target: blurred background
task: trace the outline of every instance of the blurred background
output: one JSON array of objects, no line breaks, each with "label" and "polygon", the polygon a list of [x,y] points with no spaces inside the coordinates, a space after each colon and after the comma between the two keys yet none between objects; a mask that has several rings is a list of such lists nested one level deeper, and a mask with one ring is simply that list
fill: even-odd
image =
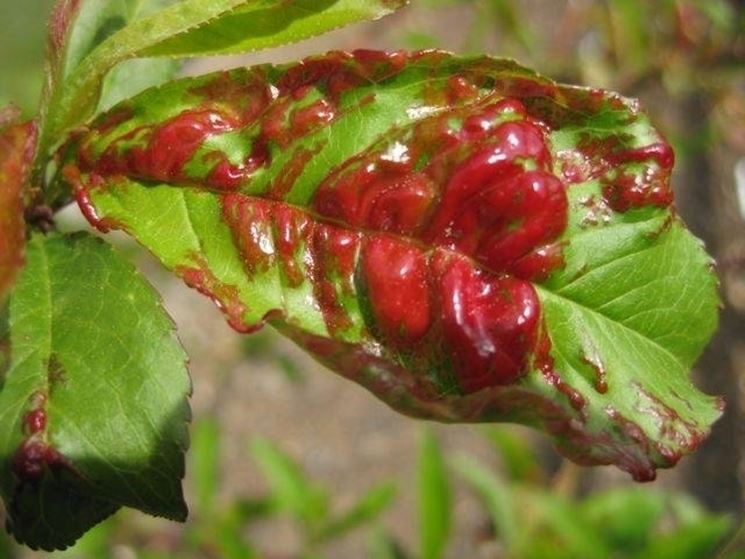
[{"label": "blurred background", "polygon": [[[725,395],[729,406],[704,447],[650,484],[638,485],[614,468],[581,469],[562,460],[539,433],[512,426],[433,426],[398,416],[359,387],[331,374],[268,329],[248,338],[233,333],[208,301],[179,283],[127,239],[116,240],[160,290],[192,361],[194,422],[186,485],[192,517],[183,527],[127,511],[102,524],[73,549],[54,557],[89,559],[231,558],[304,559],[369,557],[375,559],[502,558],[745,558],[745,135],[745,0],[413,0],[411,7],[379,22],[351,27],[296,45],[255,55],[187,61],[182,72],[189,74],[263,62],[283,62],[332,49],[375,48],[443,48],[464,54],[481,52],[515,59],[559,81],[606,87],[639,99],[676,150],[675,186],[678,212],[717,259],[723,305],[720,330],[693,372],[698,385],[708,393]],[[36,108],[41,84],[45,22],[52,0],[0,1],[0,107],[12,99],[30,116]],[[25,559],[44,555],[20,549],[0,535],[0,559]],[[82,228],[83,221],[72,207],[60,217],[61,228]]]}]

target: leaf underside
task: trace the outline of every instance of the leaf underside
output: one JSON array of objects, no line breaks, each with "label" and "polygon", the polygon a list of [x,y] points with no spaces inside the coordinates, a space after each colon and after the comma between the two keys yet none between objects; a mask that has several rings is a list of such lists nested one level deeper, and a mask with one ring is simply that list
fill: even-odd
[{"label": "leaf underside", "polygon": [[190,415],[187,398],[191,390],[183,351],[154,292],[128,263],[102,241],[84,233],[71,236],[33,236],[27,247],[27,263],[10,298],[8,353],[11,358],[1,379],[0,402],[0,490],[8,513],[7,528],[19,542],[46,550],[61,549],[70,545],[91,527],[124,505],[179,521],[187,516],[180,483],[184,473],[183,455],[188,439],[186,424]]},{"label": "leaf underside", "polygon": [[669,179],[674,156],[635,102],[610,92],[559,85],[508,60],[461,58],[435,51],[408,54],[359,51],[314,57],[295,65],[239,69],[176,82],[146,92],[103,115],[65,147],[63,177],[88,219],[101,230],[124,229],[189,284],[214,299],[236,330],[249,332],[268,322],[335,371],[359,383],[402,413],[446,422],[515,421],[546,430],[563,453],[581,464],[616,464],[639,480],[652,479],[657,467],[669,467],[699,444],[721,412],[721,402],[697,391],[687,376],[717,324],[717,295],[710,259],[674,213]]}]

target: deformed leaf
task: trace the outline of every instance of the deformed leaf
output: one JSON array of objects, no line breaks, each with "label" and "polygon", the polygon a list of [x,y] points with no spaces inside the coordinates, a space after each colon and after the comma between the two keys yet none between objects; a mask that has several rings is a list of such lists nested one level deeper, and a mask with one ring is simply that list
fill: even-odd
[{"label": "deformed leaf", "polygon": [[28,174],[34,153],[36,138],[36,126],[34,122],[21,123],[17,122],[17,113],[12,107],[0,108],[0,304],[2,304],[8,291],[14,282],[17,272],[22,268],[25,240],[25,226],[23,204],[23,189],[28,179]]},{"label": "deformed leaf", "polygon": [[187,515],[180,484],[184,473],[183,452],[187,444],[189,379],[185,367],[185,355],[155,294],[133,268],[102,241],[85,233],[72,236],[34,236],[28,244],[27,264],[9,301],[10,362],[0,392],[0,489],[8,514],[8,530],[22,543],[49,551],[70,545],[89,528],[123,506],[181,521]]},{"label": "deformed leaf", "polygon": [[616,464],[642,481],[697,447],[721,412],[721,402],[695,390],[688,372],[717,325],[717,294],[710,259],[674,213],[669,180],[674,154],[635,102],[611,92],[560,85],[511,62],[484,57],[461,58],[435,51],[409,54],[358,51],[311,58],[295,65],[241,69],[180,81],[146,92],[99,118],[68,145],[62,174],[88,219],[101,230],[121,229],[133,235],[188,284],[214,299],[236,330],[250,332],[269,322],[335,371],[361,384],[402,413],[445,421],[512,421],[538,427],[551,434],[562,452],[581,464]]},{"label": "deformed leaf", "polygon": [[304,39],[356,22],[378,18],[403,6],[407,0],[182,0],[176,3],[159,0],[150,0],[166,6],[123,27],[102,42],[76,66],[59,90],[59,98],[55,100],[49,123],[49,136],[54,137],[90,117],[97,104],[104,76],[119,63],[138,57],[181,57],[254,51]]}]

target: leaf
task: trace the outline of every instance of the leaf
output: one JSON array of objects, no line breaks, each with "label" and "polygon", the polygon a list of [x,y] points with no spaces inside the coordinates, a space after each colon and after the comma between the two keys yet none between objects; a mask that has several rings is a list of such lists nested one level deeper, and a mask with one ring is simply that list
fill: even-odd
[{"label": "leaf", "polygon": [[54,100],[49,123],[49,137],[56,138],[67,129],[86,120],[92,113],[97,103],[103,78],[115,65],[130,59],[144,57],[181,57],[254,51],[304,39],[359,21],[378,18],[404,5],[404,0],[182,0],[137,20],[122,28],[102,42],[74,68],[59,90],[59,97]]},{"label": "leaf", "polygon": [[264,476],[271,490],[271,496],[278,511],[289,513],[297,519],[310,525],[324,520],[327,513],[327,496],[325,492],[310,482],[297,464],[287,455],[269,441],[262,438],[255,438],[251,444],[251,453],[257,465]]},{"label": "leaf", "polygon": [[665,494],[644,489],[622,488],[595,494],[589,497],[581,506],[583,515],[593,526],[594,532],[602,537],[605,542],[614,549],[625,553],[636,552],[645,548],[654,538],[654,529],[665,511]]},{"label": "leaf", "polygon": [[486,428],[484,432],[493,445],[505,469],[509,479],[515,482],[523,481],[530,482],[538,482],[543,476],[540,462],[528,439],[522,433],[510,431],[502,427]]},{"label": "leaf", "polygon": [[319,529],[315,539],[320,542],[338,538],[357,528],[372,522],[382,514],[391,504],[396,495],[396,486],[391,482],[378,485],[367,491],[354,506],[339,517],[331,520]]},{"label": "leaf", "polygon": [[530,519],[530,530],[523,532],[521,540],[517,545],[516,557],[544,557],[546,552],[532,553],[527,552],[537,547],[540,551],[547,541],[546,530],[557,539],[549,547],[565,552],[562,556],[591,559],[598,557],[611,557],[610,551],[596,533],[594,528],[581,516],[575,506],[559,496],[551,494],[542,489],[524,488],[517,496],[517,500],[525,510],[525,523]]},{"label": "leaf", "polygon": [[443,557],[451,531],[452,499],[449,480],[438,442],[432,433],[426,431],[421,443],[418,466],[418,510],[420,546],[420,555],[422,559],[436,559]]},{"label": "leaf", "polygon": [[521,509],[517,509],[513,494],[508,484],[470,457],[458,456],[453,464],[459,474],[473,489],[483,502],[491,517],[498,541],[502,543],[507,550],[512,550],[520,520],[519,513]]},{"label": "leaf", "polygon": [[[49,145],[59,141],[58,133],[48,128],[56,118],[60,96],[64,88],[70,86],[70,76],[97,46],[126,26],[157,10],[173,4],[179,0],[119,0],[108,2],[101,2],[94,0],[59,0],[55,3],[49,22],[49,34],[46,65],[46,78],[41,109],[41,143],[40,158],[46,158]],[[97,88],[103,91],[100,108],[109,108],[114,104],[151,86],[160,84],[173,76],[179,65],[173,61],[145,59],[125,62],[108,70],[114,70],[107,76],[101,75]],[[97,107],[91,106],[91,112]]]},{"label": "leaf", "polygon": [[722,544],[725,536],[733,526],[730,518],[723,516],[709,516],[696,525],[687,526],[683,529],[676,530],[671,533],[661,535],[651,541],[649,547],[642,553],[635,555],[635,559],[696,559],[704,557],[716,557],[716,551]]},{"label": "leaf", "polygon": [[190,456],[192,465],[198,512],[200,516],[209,517],[214,513],[215,505],[215,498],[217,494],[219,481],[219,468],[220,434],[219,425],[213,420],[203,419],[195,425],[192,435]]},{"label": "leaf", "polygon": [[18,115],[12,106],[0,110],[0,305],[2,305],[9,289],[13,285],[16,275],[23,265],[26,228],[24,219],[23,190],[28,180],[28,174],[35,147],[36,137],[36,126],[34,122],[21,123],[17,122]]},{"label": "leaf", "polygon": [[82,533],[124,505],[152,514],[182,521],[187,516],[180,483],[184,473],[183,454],[187,441],[189,379],[185,367],[185,355],[155,294],[135,270],[102,241],[84,233],[71,236],[34,236],[28,244],[27,263],[10,300],[9,322],[11,362],[0,393],[0,489],[9,515],[8,528],[19,542],[49,551],[71,545]]},{"label": "leaf", "polygon": [[542,429],[552,435],[560,451],[580,464],[616,464],[641,481],[653,478],[657,467],[670,467],[700,444],[721,412],[721,401],[698,392],[688,378],[690,369],[717,325],[717,294],[710,260],[673,211],[670,182],[673,153],[635,102],[610,92],[559,85],[509,61],[485,57],[461,58],[435,51],[414,54],[361,51],[314,57],[296,65],[240,69],[177,82],[148,91],[101,117],[66,148],[62,176],[89,220],[101,230],[122,229],[135,237],[189,284],[214,299],[235,329],[250,333],[268,322],[332,369],[361,384],[402,413],[445,421],[474,422],[513,421]]},{"label": "leaf", "polygon": [[372,559],[407,559],[408,557],[399,544],[382,528],[378,527],[373,532],[369,540],[368,546],[368,556]]}]

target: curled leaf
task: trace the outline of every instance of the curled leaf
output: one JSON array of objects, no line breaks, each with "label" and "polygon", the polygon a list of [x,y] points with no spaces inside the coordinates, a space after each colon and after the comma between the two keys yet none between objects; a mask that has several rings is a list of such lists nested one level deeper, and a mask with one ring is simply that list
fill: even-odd
[{"label": "curled leaf", "polygon": [[516,421],[550,432],[561,452],[583,464],[616,464],[642,481],[697,447],[721,412],[720,402],[697,391],[687,375],[717,324],[717,298],[710,260],[673,211],[670,182],[673,152],[634,101],[606,91],[559,85],[512,62],[485,57],[461,58],[435,51],[417,53],[358,51],[310,58],[298,64],[240,69],[182,81],[145,92],[101,117],[67,147],[62,174],[89,220],[101,230],[121,229],[133,235],[188,284],[214,299],[236,330],[249,332],[269,322],[335,371],[361,384],[402,413],[445,421]]}]

